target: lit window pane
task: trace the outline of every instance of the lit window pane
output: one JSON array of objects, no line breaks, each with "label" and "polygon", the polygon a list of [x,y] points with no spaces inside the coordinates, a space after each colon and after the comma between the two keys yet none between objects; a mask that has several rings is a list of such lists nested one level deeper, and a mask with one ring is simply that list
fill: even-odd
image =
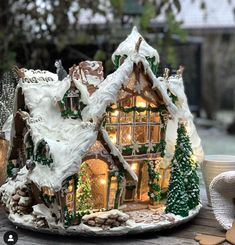
[{"label": "lit window pane", "polygon": [[132,143],[131,130],[131,126],[121,126],[120,129],[120,144],[128,145]]},{"label": "lit window pane", "polygon": [[129,113],[121,112],[120,113],[120,123],[132,123],[133,121],[133,112],[127,112]]},{"label": "lit window pane", "polygon": [[147,127],[146,125],[142,125],[140,126],[136,126],[135,129],[135,142],[140,143],[146,143],[147,141]]},{"label": "lit window pane", "polygon": [[108,133],[110,140],[111,138],[112,143],[116,144],[117,142],[117,127],[115,126],[110,125],[106,125],[106,130]]},{"label": "lit window pane", "polygon": [[146,100],[145,100],[141,97],[140,96],[136,96],[136,106],[139,107],[143,108],[147,107],[147,103]]},{"label": "lit window pane", "polygon": [[142,112],[138,113],[140,112],[136,112],[136,116],[135,120],[137,123],[141,122],[139,123],[143,122],[147,122],[147,111]]},{"label": "lit window pane", "polygon": [[154,144],[155,143],[160,141],[160,126],[158,125],[153,125],[155,126],[150,126],[150,142],[151,140]]},{"label": "lit window pane", "polygon": [[107,122],[110,123],[117,123],[118,121],[119,112],[120,111],[116,110],[113,112],[109,112]]},{"label": "lit window pane", "polygon": [[150,112],[150,122],[155,123],[160,123],[160,117],[158,112]]}]

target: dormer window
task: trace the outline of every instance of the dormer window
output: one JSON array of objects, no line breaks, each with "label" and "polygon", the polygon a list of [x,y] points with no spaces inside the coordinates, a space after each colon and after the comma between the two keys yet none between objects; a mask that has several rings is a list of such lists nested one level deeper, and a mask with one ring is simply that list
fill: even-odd
[{"label": "dormer window", "polygon": [[80,119],[81,117],[81,112],[80,114],[81,108],[81,102],[80,104],[81,94],[79,90],[78,90],[73,82],[71,82],[71,86],[70,88],[65,94],[62,100],[61,102],[60,100],[61,113],[63,117],[70,117],[75,119],[79,117]]}]

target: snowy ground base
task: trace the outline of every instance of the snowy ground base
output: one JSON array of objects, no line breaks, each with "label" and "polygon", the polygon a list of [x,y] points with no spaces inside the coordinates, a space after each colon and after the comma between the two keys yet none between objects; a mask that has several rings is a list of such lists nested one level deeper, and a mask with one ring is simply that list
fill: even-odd
[{"label": "snowy ground base", "polygon": [[71,226],[66,229],[62,228],[59,224],[52,229],[35,227],[31,221],[30,217],[24,220],[23,217],[16,216],[12,214],[9,216],[9,220],[14,224],[19,227],[20,227],[44,233],[48,233],[65,235],[96,236],[120,236],[130,234],[136,234],[153,231],[158,231],[171,228],[187,222],[196,216],[199,212],[202,206],[201,204],[194,209],[189,212],[189,216],[183,217],[177,215],[169,214],[164,214],[162,210],[148,210],[132,211],[127,213],[131,218],[127,221],[125,226],[114,227],[109,229],[105,229],[105,230],[100,227],[91,227],[86,225],[82,223],[77,226]]}]

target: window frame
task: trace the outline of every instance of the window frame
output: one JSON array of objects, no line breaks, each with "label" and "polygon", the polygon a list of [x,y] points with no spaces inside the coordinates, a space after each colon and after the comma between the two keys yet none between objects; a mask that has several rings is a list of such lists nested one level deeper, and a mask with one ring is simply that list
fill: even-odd
[{"label": "window frame", "polygon": [[[146,108],[153,105],[152,101],[148,100],[144,97],[141,95],[137,94],[133,94],[131,95],[133,96],[124,98],[117,102],[118,103],[114,105],[114,111],[118,111],[119,112],[115,121],[116,122],[112,122],[111,118],[113,117],[113,112],[108,112],[107,118],[108,116],[107,122],[105,126],[108,133],[109,133],[108,128],[109,127],[116,127],[116,145],[121,145],[126,146],[131,145],[136,143],[139,144],[155,143],[159,143],[161,139],[161,123],[160,113],[158,112],[152,112],[148,110],[145,110],[146,116],[146,122],[136,122],[137,114],[138,112],[134,110],[132,113],[133,113],[132,121],[130,122],[121,122],[120,118],[121,120],[122,113],[129,114],[126,112],[117,109],[121,107],[125,107],[123,104],[128,100],[132,99],[131,106],[128,107],[137,107],[137,98],[140,97],[146,104]],[[135,138],[136,126],[146,126],[147,128],[147,140],[144,142],[137,142]],[[123,126],[130,126],[131,128],[131,143],[129,144],[124,144],[121,140],[121,127]],[[151,134],[151,127],[158,127],[158,133],[157,142],[153,141]],[[160,118],[155,122],[151,121],[151,113],[157,114],[159,114],[154,116]],[[153,106],[158,107],[157,103]]]}]

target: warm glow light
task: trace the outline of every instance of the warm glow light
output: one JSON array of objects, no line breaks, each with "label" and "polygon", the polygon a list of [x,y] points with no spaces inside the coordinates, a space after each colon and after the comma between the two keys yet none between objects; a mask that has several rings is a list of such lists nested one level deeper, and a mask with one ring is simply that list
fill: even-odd
[{"label": "warm glow light", "polygon": [[103,186],[104,185],[106,184],[106,180],[105,179],[101,179],[100,182]]},{"label": "warm glow light", "polygon": [[68,188],[68,192],[72,192],[73,190],[73,186],[71,184]]},{"label": "warm glow light", "polygon": [[50,188],[46,187],[42,187],[42,189],[43,193],[48,195],[49,196],[54,196],[55,194],[54,193]]},{"label": "warm glow light", "polygon": [[114,145],[115,143],[116,145],[116,134],[112,134],[110,135],[110,139]]},{"label": "warm glow light", "polygon": [[111,114],[114,116],[118,116],[119,112],[120,111],[115,110],[117,111],[115,111]]},{"label": "warm glow light", "polygon": [[131,165],[131,169],[134,171],[138,170],[137,169],[137,163],[132,163]]},{"label": "warm glow light", "polygon": [[146,107],[146,103],[142,101],[141,102],[137,102],[137,107]]},{"label": "warm glow light", "polygon": [[131,135],[129,133],[127,136],[128,141],[129,140],[131,140]]}]

